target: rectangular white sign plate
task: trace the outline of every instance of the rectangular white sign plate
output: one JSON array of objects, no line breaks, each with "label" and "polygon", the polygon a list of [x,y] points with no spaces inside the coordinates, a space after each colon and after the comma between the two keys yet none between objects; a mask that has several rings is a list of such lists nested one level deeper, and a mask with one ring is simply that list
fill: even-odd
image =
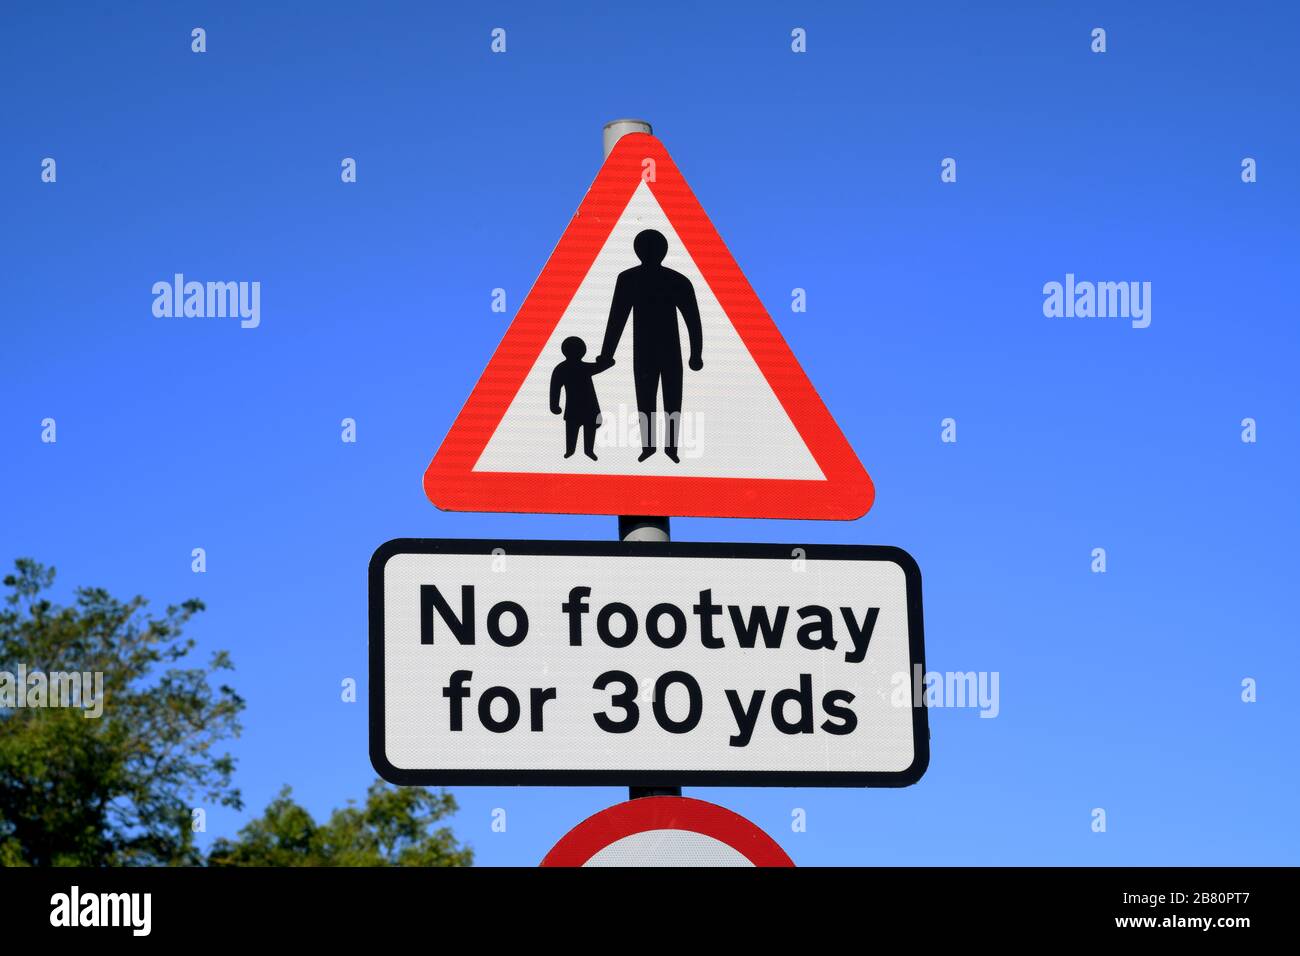
[{"label": "rectangular white sign plate", "polygon": [[916,699],[914,675],[924,672],[920,571],[906,551],[877,546],[407,539],[384,543],[370,563],[370,744],[372,764],[390,782],[413,785],[904,786],[918,780],[929,762],[928,723],[923,701]]}]

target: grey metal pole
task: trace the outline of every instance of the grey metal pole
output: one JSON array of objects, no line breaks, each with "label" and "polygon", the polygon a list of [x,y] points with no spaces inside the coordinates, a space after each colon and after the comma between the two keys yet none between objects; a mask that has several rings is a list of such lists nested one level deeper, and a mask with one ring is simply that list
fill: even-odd
[{"label": "grey metal pole", "polygon": [[[651,541],[666,542],[670,540],[669,518],[665,516],[645,516],[621,515],[618,519],[618,530],[620,541]],[[618,140],[628,133],[653,133],[650,122],[637,119],[616,119],[605,124],[603,131],[603,155],[607,158]],[[681,787],[648,785],[629,787],[629,799],[652,796],[681,796]]]},{"label": "grey metal pole", "polygon": [[651,124],[647,121],[638,119],[625,118],[613,120],[605,124],[603,131],[603,141],[604,157],[607,159],[616,142],[623,136],[629,133],[642,133],[649,134],[653,132]]},{"label": "grey metal pole", "polygon": [[[618,530],[620,541],[670,541],[669,519],[665,516],[641,516],[623,515],[618,518]],[[625,118],[613,120],[605,124],[603,130],[603,145],[604,155],[607,159],[616,143],[621,137],[630,133],[652,133],[652,125],[646,120]]]}]

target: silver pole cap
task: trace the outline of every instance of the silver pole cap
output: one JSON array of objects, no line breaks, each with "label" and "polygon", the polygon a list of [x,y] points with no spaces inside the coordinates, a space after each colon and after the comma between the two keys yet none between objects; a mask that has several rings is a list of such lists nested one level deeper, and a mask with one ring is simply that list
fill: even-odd
[{"label": "silver pole cap", "polygon": [[632,133],[641,133],[652,134],[651,124],[645,120],[624,118],[611,121],[605,124],[603,131],[603,138],[604,156],[608,157],[616,142],[625,135]]}]

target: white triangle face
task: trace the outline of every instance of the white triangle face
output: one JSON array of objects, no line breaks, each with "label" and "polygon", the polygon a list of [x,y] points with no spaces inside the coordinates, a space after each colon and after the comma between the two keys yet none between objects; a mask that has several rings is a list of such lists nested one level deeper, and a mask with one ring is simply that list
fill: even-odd
[{"label": "white triangle face", "polygon": [[[475,465],[474,471],[487,472],[824,480],[822,472],[645,182],[639,184],[616,225]],[[632,240],[644,229],[656,229],[667,238],[669,249],[663,265],[684,275],[693,284],[701,318],[703,370],[696,372],[687,368],[688,334],[679,314],[678,329],[682,347],[683,387],[677,464],[664,453],[663,395],[656,393],[656,453],[644,461],[633,370],[635,316],[630,317],[614,355],[615,365],[591,377],[603,417],[595,433],[596,462],[585,456],[580,433],[573,456],[565,458],[566,422],[549,409],[552,372],[564,359],[560,343],[574,335],[587,345],[583,362],[593,363],[601,349],[618,273],[638,265]]]}]

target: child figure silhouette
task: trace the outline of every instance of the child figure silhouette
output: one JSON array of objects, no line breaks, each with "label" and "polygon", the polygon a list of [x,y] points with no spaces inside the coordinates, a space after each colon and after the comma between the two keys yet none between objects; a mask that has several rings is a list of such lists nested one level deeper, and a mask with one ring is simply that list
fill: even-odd
[{"label": "child figure silhouette", "polygon": [[[598,460],[594,450],[595,431],[601,422],[601,413],[592,377],[613,366],[613,361],[602,357],[592,364],[581,361],[586,352],[586,346],[582,339],[572,336],[562,341],[561,350],[566,359],[555,367],[550,382],[550,407],[553,414],[563,414],[566,430],[566,449],[564,457],[569,458],[574,454],[579,430],[583,432],[585,455],[594,461]],[[561,390],[566,401],[562,410],[560,403]]]}]

